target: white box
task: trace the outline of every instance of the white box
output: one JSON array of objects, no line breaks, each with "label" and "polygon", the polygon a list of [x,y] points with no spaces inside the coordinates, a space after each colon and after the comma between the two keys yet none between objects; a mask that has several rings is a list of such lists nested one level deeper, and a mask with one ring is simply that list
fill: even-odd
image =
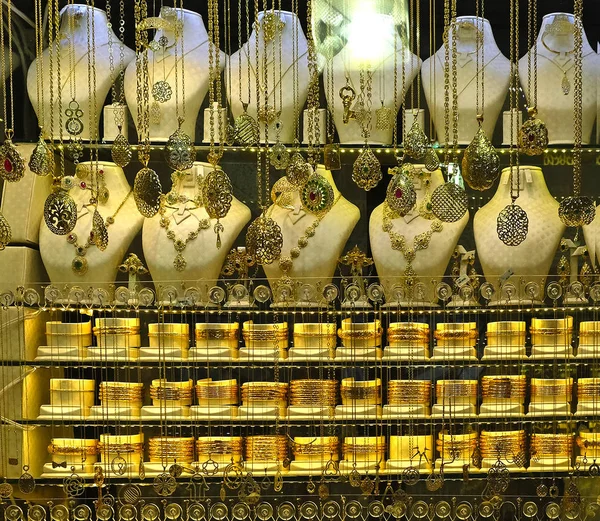
[{"label": "white box", "polygon": [[11,244],[37,245],[40,225],[42,219],[45,199],[51,191],[52,181],[52,175],[39,176],[30,171],[28,165],[29,159],[36,143],[17,144],[18,151],[25,161],[25,176],[17,183],[4,182],[0,209],[10,225],[12,233]]},{"label": "white box", "polygon": [[3,354],[2,356],[5,361],[33,361],[36,355],[37,346],[42,345],[45,341],[45,324],[49,317],[48,312],[39,312],[33,309],[13,306],[6,309],[0,309],[0,349]]},{"label": "white box", "polygon": [[18,286],[22,286],[36,290],[38,294],[43,295],[41,287],[49,282],[39,251],[25,246],[8,246],[4,251],[0,252],[0,292],[10,291],[14,292]]}]

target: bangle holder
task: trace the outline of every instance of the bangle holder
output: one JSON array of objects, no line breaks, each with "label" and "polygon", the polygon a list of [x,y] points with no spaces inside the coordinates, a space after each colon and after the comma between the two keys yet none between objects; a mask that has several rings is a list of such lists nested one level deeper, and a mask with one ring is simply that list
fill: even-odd
[{"label": "bangle holder", "polygon": [[584,321],[580,323],[579,340],[577,350],[577,357],[584,358],[596,358],[600,357],[600,321]]},{"label": "bangle holder", "polygon": [[433,437],[430,435],[416,435],[412,436],[390,436],[389,441],[389,458],[386,463],[386,469],[390,471],[402,471],[407,468],[412,467],[422,471],[430,471],[432,467],[433,453]]},{"label": "bangle holder", "polygon": [[40,406],[39,417],[40,420],[81,419],[88,417],[90,413],[90,408],[94,405],[95,380],[86,379],[68,379],[52,378],[50,381],[50,404]]},{"label": "bangle holder", "polygon": [[176,324],[172,323],[154,323],[148,325],[148,331],[149,347],[144,347],[140,349],[140,361],[160,361],[164,360],[171,361],[187,360],[189,348],[189,324],[185,323]]},{"label": "bangle holder", "polygon": [[544,319],[532,318],[531,326],[530,330],[532,347],[531,354],[531,358],[536,359],[572,358],[573,354],[572,342],[573,324],[573,316],[566,316],[565,318],[557,319]]},{"label": "bangle holder", "polygon": [[87,347],[92,344],[92,332],[91,321],[72,323],[64,323],[57,321],[48,321],[46,324],[46,341],[47,345],[38,347],[36,360],[80,361],[85,359],[87,355]]},{"label": "bangle holder", "polygon": [[500,321],[488,323],[486,335],[487,342],[484,348],[483,353],[482,360],[506,360],[523,359],[527,357],[525,345],[526,339],[526,323],[523,321]]},{"label": "bangle holder", "polygon": [[476,323],[437,323],[434,335],[436,339],[436,344],[433,350],[432,360],[460,360],[477,361],[476,351],[477,335]]}]

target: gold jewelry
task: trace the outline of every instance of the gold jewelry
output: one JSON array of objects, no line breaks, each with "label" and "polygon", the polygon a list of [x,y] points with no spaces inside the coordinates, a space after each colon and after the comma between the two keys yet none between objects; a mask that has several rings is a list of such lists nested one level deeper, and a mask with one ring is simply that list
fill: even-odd
[{"label": "gold jewelry", "polygon": [[[188,382],[168,382],[164,380],[158,380],[156,385],[153,380],[153,383],[150,387],[150,397],[154,400],[158,400],[164,402],[191,400],[193,393],[193,387],[191,384],[191,380]],[[183,383],[185,386],[178,385]]]},{"label": "gold jewelry", "polygon": [[288,457],[288,446],[286,436],[282,435],[255,436],[246,436],[245,441],[244,459],[248,461],[278,461],[283,462]]},{"label": "gold jewelry", "polygon": [[175,437],[153,437],[148,440],[148,454],[150,462],[163,463],[173,461],[180,463],[188,464],[192,462],[194,458],[194,451],[195,441],[193,437],[187,437],[183,438]]},{"label": "gold jewelry", "polygon": [[412,246],[408,246],[405,236],[397,233],[393,229],[392,221],[393,215],[386,202],[383,206],[383,212],[382,229],[389,235],[392,249],[401,252],[407,264],[403,273],[406,278],[406,284],[411,285],[414,283],[416,274],[412,264],[416,257],[417,251],[428,249],[433,234],[443,231],[443,223],[437,218],[431,221],[430,229],[428,231],[418,234],[414,237]]},{"label": "gold jewelry", "polygon": [[303,379],[305,380],[292,380],[290,383],[290,405],[298,407],[334,407],[337,403],[337,398],[339,386],[339,381],[333,380]]},{"label": "gold jewelry", "polygon": [[427,380],[412,380],[408,381],[402,380],[390,380],[387,385],[388,389],[387,400],[388,405],[423,404],[429,405],[431,400],[431,381]]},{"label": "gold jewelry", "polygon": [[198,380],[196,387],[196,395],[199,402],[208,401],[214,401],[222,404],[227,403],[235,406],[238,402],[238,396],[239,390],[237,380],[232,380],[212,381],[210,378],[205,380]]},{"label": "gold jewelry", "polygon": [[413,181],[414,169],[412,165],[405,164],[401,166],[390,168],[389,171],[393,176],[388,185],[386,192],[385,204],[395,215],[403,217],[411,211],[416,203],[416,193]]},{"label": "gold jewelry", "polygon": [[483,376],[481,382],[483,398],[499,399],[505,399],[518,400],[522,403],[525,397],[527,382],[525,375],[499,375],[497,376]]}]

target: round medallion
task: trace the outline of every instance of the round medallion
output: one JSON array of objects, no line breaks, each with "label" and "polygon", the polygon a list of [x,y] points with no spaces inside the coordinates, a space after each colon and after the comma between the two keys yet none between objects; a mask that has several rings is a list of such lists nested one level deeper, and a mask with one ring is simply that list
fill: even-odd
[{"label": "round medallion", "polygon": [[110,521],[114,519],[114,511],[113,507],[103,502],[103,503],[97,506],[96,511],[96,519],[103,521]]},{"label": "round medallion", "polygon": [[57,235],[65,235],[71,232],[75,227],[77,220],[77,205],[71,196],[63,190],[58,190],[51,193],[46,199],[44,207],[44,218],[46,225],[51,232]]},{"label": "round medallion", "polygon": [[340,514],[340,508],[339,503],[333,500],[329,500],[324,503],[322,508],[323,512],[323,516],[329,519],[332,519],[336,517]]},{"label": "round medallion", "polygon": [[522,512],[523,510],[523,515],[530,518],[536,516],[538,511],[538,508],[536,503],[532,501],[528,501],[523,504]]},{"label": "round medallion", "polygon": [[90,519],[92,514],[91,510],[89,506],[84,504],[76,506],[73,510],[73,517],[78,521],[86,521]]},{"label": "round medallion", "polygon": [[27,514],[29,521],[46,521],[46,511],[44,507],[40,505],[30,505]]},{"label": "round medallion", "polygon": [[117,456],[111,460],[111,468],[112,472],[119,476],[124,475],[127,470],[128,465],[126,459],[121,456]]},{"label": "round medallion", "polygon": [[570,196],[563,199],[560,203],[558,212],[561,220],[567,227],[578,227],[591,224],[595,216],[595,205],[592,198],[585,196]]},{"label": "round medallion", "polygon": [[310,212],[318,215],[328,212],[333,205],[335,198],[334,190],[329,182],[322,176],[317,174],[310,177],[302,189],[301,196],[302,204],[305,209]]},{"label": "round medallion", "polygon": [[452,296],[452,289],[449,284],[444,282],[440,282],[442,283],[437,284],[435,290],[436,297],[443,302],[447,302]]},{"label": "round medallion", "polygon": [[172,89],[170,85],[167,81],[163,80],[159,80],[152,85],[151,94],[154,100],[160,103],[164,103],[170,100],[172,96]]},{"label": "round medallion", "polygon": [[562,287],[558,282],[552,282],[547,285],[546,289],[546,293],[548,297],[552,300],[557,300],[561,297],[563,292]]},{"label": "round medallion", "polygon": [[232,508],[232,517],[238,521],[242,521],[249,516],[250,512],[248,505],[244,503],[236,503]]},{"label": "round medallion", "polygon": [[411,466],[405,469],[402,473],[402,482],[409,486],[413,486],[419,481],[420,475],[419,471],[414,467]]},{"label": "round medallion", "polygon": [[426,502],[421,500],[414,502],[412,509],[412,514],[416,519],[421,519],[427,516],[429,511],[429,508]]},{"label": "round medallion", "polygon": [[291,521],[295,517],[296,511],[295,507],[292,503],[288,502],[284,502],[279,505],[277,510],[278,518],[282,521]]},{"label": "round medallion", "polygon": [[322,292],[323,298],[327,303],[331,303],[335,301],[337,298],[339,294],[339,290],[338,289],[335,285],[331,284],[326,284],[323,288]]},{"label": "round medallion", "polygon": [[260,303],[264,303],[268,301],[271,297],[271,292],[268,286],[260,285],[255,288],[253,292],[253,296],[256,301]]},{"label": "round medallion", "polygon": [[138,503],[142,496],[141,488],[137,485],[129,483],[130,484],[123,485],[120,489],[118,495],[120,501],[125,504],[131,504],[133,505]]},{"label": "round medallion", "polygon": [[5,507],[4,511],[4,515],[5,521],[21,521],[23,517],[23,512],[21,508],[17,505],[12,504]]},{"label": "round medallion", "polygon": [[280,257],[283,244],[283,236],[280,226],[272,219],[262,214],[248,227],[246,238],[246,244],[248,252],[255,257],[257,264],[270,264]]},{"label": "round medallion", "polygon": [[473,510],[472,505],[467,502],[462,502],[457,505],[456,510],[456,517],[461,521],[466,521],[472,516]]},{"label": "round medallion", "polygon": [[125,504],[120,507],[118,512],[120,518],[124,521],[134,521],[137,517],[137,510],[134,505],[129,504]]},{"label": "round medallion", "polygon": [[67,477],[63,479],[63,487],[68,497],[77,497],[82,495],[85,491],[83,478],[74,473]]},{"label": "round medallion", "polygon": [[257,505],[255,510],[257,518],[261,520],[261,521],[265,521],[269,519],[273,516],[273,508],[269,502],[263,502]]},{"label": "round medallion", "polygon": [[377,518],[381,518],[385,511],[385,507],[383,503],[379,500],[374,500],[376,501],[371,501],[368,506],[368,512],[370,516]]},{"label": "round medallion", "polygon": [[446,501],[440,501],[436,504],[435,508],[435,512],[436,516],[440,519],[444,519],[449,516],[451,512],[451,508],[449,503]]},{"label": "round medallion", "polygon": [[169,496],[173,494],[177,488],[177,481],[169,473],[163,472],[154,478],[153,487],[156,493],[160,496]]},{"label": "round medallion", "polygon": [[33,492],[36,488],[36,484],[35,480],[32,475],[28,471],[29,467],[24,465],[24,470],[23,474],[19,478],[18,484],[20,491],[24,494],[29,494]]},{"label": "round medallion", "polygon": [[50,516],[53,521],[64,521],[69,519],[69,512],[68,508],[64,505],[53,505],[50,511]]},{"label": "round medallion", "polygon": [[487,518],[493,515],[494,509],[494,508],[491,502],[487,501],[483,501],[479,504],[478,511],[480,516],[484,518]]},{"label": "round medallion", "polygon": [[545,511],[547,518],[551,520],[556,519],[559,517],[560,513],[560,507],[557,503],[553,502],[549,502],[546,506]]},{"label": "round medallion", "polygon": [[182,508],[179,504],[175,503],[170,503],[164,508],[165,518],[173,521],[182,517],[183,512]]}]

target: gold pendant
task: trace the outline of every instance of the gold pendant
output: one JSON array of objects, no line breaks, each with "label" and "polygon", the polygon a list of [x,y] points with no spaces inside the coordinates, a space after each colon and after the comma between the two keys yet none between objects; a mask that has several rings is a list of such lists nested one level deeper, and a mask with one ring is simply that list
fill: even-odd
[{"label": "gold pendant", "polygon": [[183,171],[191,168],[196,158],[196,150],[191,138],[182,130],[180,125],[176,131],[170,136],[164,147],[164,153],[166,161],[170,168],[176,171]]},{"label": "gold pendant", "polygon": [[151,122],[157,125],[160,124],[161,120],[161,109],[160,105],[157,101],[153,101],[150,107],[150,114],[149,114]]},{"label": "gold pendant", "polygon": [[108,245],[108,231],[106,226],[104,220],[96,208],[93,213],[92,226],[93,242],[100,251],[105,251]]},{"label": "gold pendant", "polygon": [[246,242],[247,250],[256,260],[257,264],[270,264],[280,257],[283,244],[283,236],[280,226],[271,218],[261,214],[248,228],[246,236]]},{"label": "gold pendant", "polygon": [[248,103],[243,103],[243,113],[234,120],[234,141],[239,145],[248,147],[255,145],[259,142],[260,134],[258,124],[247,112],[248,107]]},{"label": "gold pendant", "polygon": [[480,191],[488,190],[499,176],[500,159],[496,150],[480,126],[475,136],[465,151],[462,163],[462,174],[465,181],[471,188]]},{"label": "gold pendant", "polygon": [[313,174],[305,184],[300,194],[303,207],[308,211],[317,215],[321,215],[328,212],[333,205],[335,198],[334,190],[329,181],[319,174]]},{"label": "gold pendant", "polygon": [[416,203],[416,193],[412,177],[411,169],[407,167],[398,167],[390,169],[390,173],[395,172],[388,186],[386,192],[386,204],[395,215],[404,216],[412,210]]},{"label": "gold pendant", "polygon": [[229,211],[233,197],[232,192],[232,186],[228,176],[222,169],[213,169],[206,177],[202,186],[202,198],[209,218],[214,219],[224,218]]},{"label": "gold pendant", "polygon": [[419,124],[417,119],[415,119],[404,140],[404,148],[406,155],[414,159],[419,160],[423,159],[425,156],[430,143],[427,137]]},{"label": "gold pendant", "polygon": [[280,142],[277,142],[271,147],[270,152],[270,162],[276,170],[281,170],[286,169],[289,164],[290,160],[290,156],[288,151],[284,144]]},{"label": "gold pendant", "polygon": [[127,138],[123,135],[121,131],[121,127],[119,127],[119,132],[114,141],[111,148],[111,156],[114,163],[123,168],[129,164],[132,158],[132,150]]},{"label": "gold pendant", "polygon": [[548,145],[548,131],[543,121],[542,121],[536,117],[537,113],[535,107],[528,108],[529,118],[520,128],[518,136],[518,142],[521,152],[527,155],[533,156],[542,154]]},{"label": "gold pendant", "polygon": [[353,167],[352,179],[359,187],[367,191],[368,191],[375,187],[382,178],[381,164],[372,151],[366,144],[365,146],[355,161]]},{"label": "gold pendant", "polygon": [[376,110],[376,129],[379,130],[386,131],[392,129],[394,125],[393,116],[393,111],[390,107],[385,107],[382,100],[380,108]]},{"label": "gold pendant", "polygon": [[44,210],[44,220],[49,230],[56,235],[65,235],[71,232],[75,227],[77,220],[77,205],[71,196],[65,190],[59,189],[49,195],[45,201]]},{"label": "gold pendant", "polygon": [[323,150],[324,156],[324,165],[327,170],[332,171],[341,169],[340,148],[340,144],[331,142],[325,145]]},{"label": "gold pendant", "polygon": [[311,175],[312,173],[312,167],[307,163],[299,152],[295,152],[290,159],[286,172],[286,176],[288,181],[293,188],[299,189],[303,187]]},{"label": "gold pendant", "polygon": [[0,251],[5,249],[5,248],[10,242],[12,238],[12,233],[10,225],[4,216],[0,211]]},{"label": "gold pendant", "polygon": [[54,170],[54,156],[52,151],[45,142],[41,133],[39,139],[31,155],[29,162],[29,169],[37,175],[44,176],[51,174]]},{"label": "gold pendant", "polygon": [[136,175],[134,182],[133,194],[136,205],[140,213],[145,217],[149,218],[154,216],[159,211],[162,192],[162,187],[158,176],[155,171],[147,167],[143,167]]},{"label": "gold pendant", "polygon": [[459,220],[464,216],[468,209],[468,198],[464,189],[453,182],[449,181],[439,186],[433,192],[431,199],[431,209],[434,215],[443,222],[455,222]]},{"label": "gold pendant", "polygon": [[498,216],[497,221],[497,233],[500,240],[508,246],[517,246],[523,242],[526,238],[528,233],[528,225],[529,223],[527,213],[519,206],[513,202],[502,210]]},{"label": "gold pendant", "polygon": [[72,271],[76,274],[81,276],[88,272],[88,262],[86,258],[78,254],[72,261],[71,265]]},{"label": "gold pendant", "polygon": [[16,182],[23,178],[25,171],[25,162],[13,143],[9,135],[8,134],[2,146],[0,146],[0,177],[6,181],[11,182]]},{"label": "gold pendant", "polygon": [[566,71],[563,71],[563,77],[561,83],[561,88],[564,95],[568,95],[570,93],[571,85],[566,73]]},{"label": "gold pendant", "polygon": [[424,159],[424,164],[426,168],[430,173],[438,169],[440,165],[440,162],[437,154],[434,149],[430,147],[427,152]]},{"label": "gold pendant", "polygon": [[559,206],[559,216],[563,223],[568,227],[578,227],[591,224],[595,216],[595,206],[594,202],[590,197],[584,196],[570,196],[563,199]]}]

